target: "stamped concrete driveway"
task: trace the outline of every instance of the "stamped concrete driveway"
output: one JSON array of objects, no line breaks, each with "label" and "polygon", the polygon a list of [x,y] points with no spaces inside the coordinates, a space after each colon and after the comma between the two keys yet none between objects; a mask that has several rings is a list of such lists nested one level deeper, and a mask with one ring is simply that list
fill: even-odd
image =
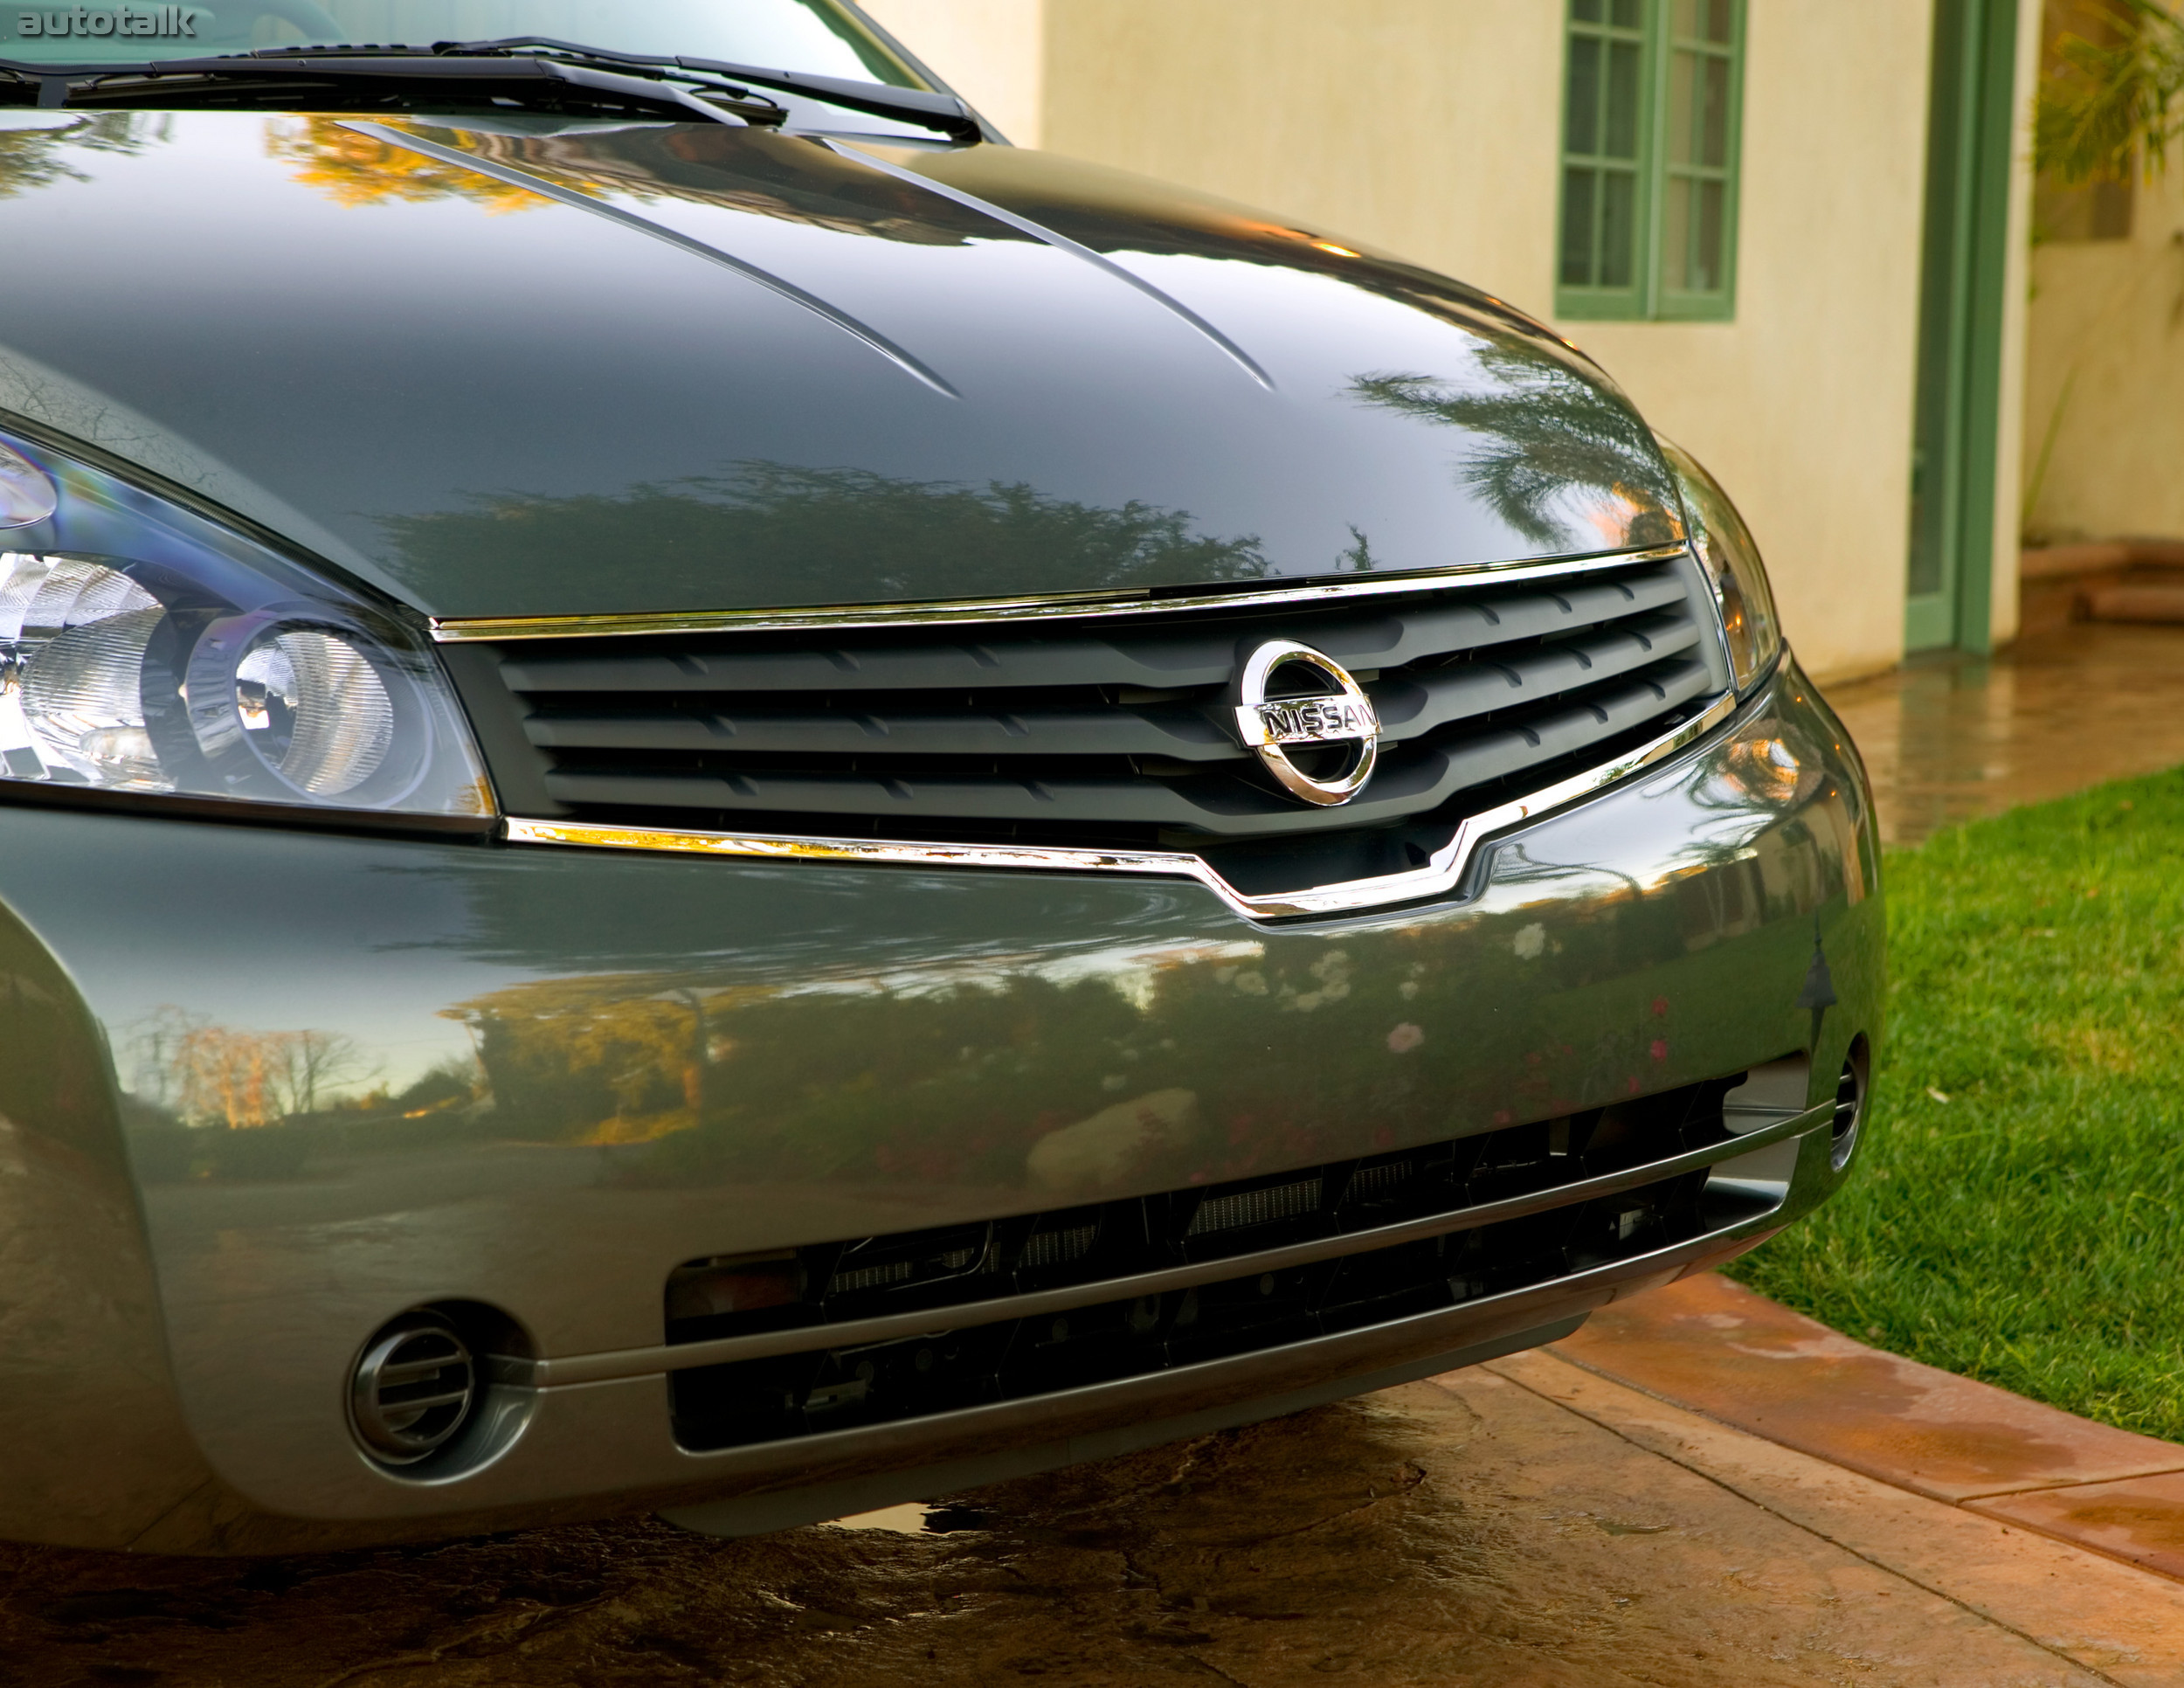
[{"label": "stamped concrete driveway", "polygon": [[708,1541],[645,1519],[404,1550],[252,1563],[136,1560],[17,1548],[1,1550],[0,1683],[222,1688],[404,1688],[407,1685],[801,1685],[1220,1682],[1249,1685],[1570,1685],[1572,1688],[1848,1684],[1991,1688],[2184,1682],[2184,1585],[1885,1485],[1648,1397],[1544,1353],[1258,1427],[963,1498],[923,1535],[822,1525],[748,1542]]}]

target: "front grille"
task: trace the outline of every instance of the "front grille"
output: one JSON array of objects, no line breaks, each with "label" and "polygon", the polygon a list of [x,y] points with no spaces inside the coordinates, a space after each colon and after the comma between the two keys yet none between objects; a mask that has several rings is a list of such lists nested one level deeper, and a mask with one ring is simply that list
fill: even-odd
[{"label": "front grille", "polygon": [[[781,1273],[783,1258],[695,1260],[676,1269],[667,1286],[666,1336],[670,1346],[810,1330],[809,1348],[671,1371],[673,1427],[681,1446],[702,1450],[764,1442],[1043,1394],[1293,1343],[1530,1286],[1695,1237],[1726,1221],[1707,1208],[1705,1169],[1642,1178],[1644,1169],[1693,1151],[1736,1148],[1721,1103],[1742,1074],[1585,1112],[1360,1160],[966,1227],[859,1239],[797,1250],[793,1297],[776,1305],[743,1300],[731,1289],[755,1270]],[[1266,1269],[1254,1261],[1277,1250],[1565,1188],[1620,1173],[1636,1186],[1567,1200],[1482,1226]],[[1108,1298],[1019,1317],[979,1317],[982,1306],[1075,1285],[1109,1289]],[[1171,1269],[1230,1260],[1236,1272],[1158,1294],[1132,1293],[1130,1280]],[[830,1347],[827,1328],[898,1314],[917,1315],[909,1336]]]},{"label": "front grille", "polygon": [[[1242,891],[1276,891],[1418,868],[1468,816],[1602,762],[1687,718],[1726,685],[1706,604],[1687,559],[1606,564],[1524,584],[1482,582],[1358,599],[1090,618],[1061,630],[1004,623],[837,630],[512,640],[452,649],[472,711],[503,724],[482,736],[509,812],[534,818],[736,834],[1196,854]],[[1227,693],[1250,650],[1270,639],[1298,640],[1344,663],[1365,686],[1383,725],[1379,768],[1356,799],[1318,809],[1284,792],[1240,740]]]}]

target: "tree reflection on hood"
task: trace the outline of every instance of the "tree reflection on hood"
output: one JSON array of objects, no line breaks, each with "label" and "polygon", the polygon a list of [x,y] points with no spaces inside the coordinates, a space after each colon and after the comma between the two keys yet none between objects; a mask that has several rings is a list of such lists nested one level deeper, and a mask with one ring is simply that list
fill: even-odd
[{"label": "tree reflection on hood", "polygon": [[[730,565],[764,560],[793,598],[867,602],[923,595],[936,578],[964,595],[1020,590],[1027,558],[1054,579],[1083,589],[1123,588],[1182,580],[1235,581],[1261,578],[1271,571],[1256,535],[1222,539],[1193,532],[1192,515],[1133,500],[1111,508],[1052,497],[1022,483],[920,482],[853,468],[811,468],[752,460],[723,474],[639,484],[625,494],[540,497],[510,494],[476,496],[476,509],[381,518],[400,553],[399,572],[419,580],[460,566],[515,570],[578,598],[617,569],[641,566],[662,602],[698,596]],[[642,535],[642,557],[631,557],[632,535]]]},{"label": "tree reflection on hood", "polygon": [[1461,483],[1482,495],[1510,526],[1541,545],[1565,543],[1573,518],[1600,531],[1604,547],[1636,548],[1672,543],[1681,536],[1681,521],[1662,491],[1669,481],[1656,446],[1644,423],[1602,381],[1541,356],[1535,346],[1489,344],[1479,348],[1475,360],[1484,379],[1468,384],[1421,374],[1381,373],[1358,376],[1349,389],[1350,396],[1368,405],[1455,428],[1468,439],[1455,472]]}]

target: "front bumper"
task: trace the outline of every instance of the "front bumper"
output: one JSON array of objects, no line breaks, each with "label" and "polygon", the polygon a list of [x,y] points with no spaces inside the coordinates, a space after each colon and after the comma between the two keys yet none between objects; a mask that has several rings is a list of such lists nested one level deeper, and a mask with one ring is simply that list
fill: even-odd
[{"label": "front bumper", "polygon": [[[1750,1247],[1836,1187],[1828,1103],[1853,1039],[1879,1041],[1883,929],[1869,792],[1842,726],[1789,664],[1727,723],[1681,756],[1485,848],[1462,898],[1343,920],[1268,927],[1241,918],[1196,884],[1156,880],[737,861],[325,835],[50,809],[0,808],[0,955],[17,1061],[0,1077],[0,1184],[17,1339],[0,1346],[0,1535],[167,1552],[289,1551],[656,1507],[708,1529],[769,1528],[1247,1420],[1552,1338],[1600,1304]],[[1406,1148],[1712,1079],[1794,1055],[1809,1057],[1810,1089],[1710,1184],[1723,1194],[1701,1235],[1418,1318],[1031,1400],[708,1453],[679,1447],[670,1428],[661,1287],[681,1262],[1031,1212]],[[347,1428],[343,1392],[363,1339],[411,1305],[484,1303],[520,1325],[536,1357],[501,1386],[506,1447],[481,1468],[440,1478],[391,1476],[366,1459]],[[237,1126],[179,1137],[159,1111],[184,1106]]]}]

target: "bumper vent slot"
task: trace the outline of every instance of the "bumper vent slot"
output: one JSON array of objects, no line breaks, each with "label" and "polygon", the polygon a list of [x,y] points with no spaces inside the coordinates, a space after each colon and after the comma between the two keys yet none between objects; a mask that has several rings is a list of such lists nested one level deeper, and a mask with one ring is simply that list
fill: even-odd
[{"label": "bumper vent slot", "polygon": [[909,1279],[915,1273],[914,1264],[906,1260],[839,1273],[830,1280],[829,1290],[831,1294],[846,1294],[881,1287]]},{"label": "bumper vent slot", "polygon": [[1202,1201],[1186,1229],[1186,1235],[1193,1237],[1219,1231],[1266,1224],[1311,1213],[1319,1207],[1323,1180],[1317,1177]]},{"label": "bumper vent slot", "polygon": [[[670,1279],[667,1339],[670,1346],[764,1335],[767,1354],[670,1371],[674,1435],[684,1448],[708,1449],[762,1442],[1040,1394],[1289,1344],[1528,1287],[1695,1238],[1769,1209],[1767,1200],[1728,1186],[1711,1191],[1706,1165],[1738,1151],[1721,1104],[1740,1074],[1565,1117],[1242,1185],[1206,1186],[990,1222],[968,1268],[946,1273],[939,1263],[964,1252],[963,1227],[805,1248],[803,1282],[825,1290],[762,1311],[691,1317],[693,1263]],[[1515,1198],[1526,1199],[1517,1214],[1406,1242],[1308,1249],[1308,1264],[1275,1251]],[[1079,1285],[1109,1298],[1014,1318],[989,1304]],[[899,1314],[916,1334],[829,1346],[827,1328]],[[885,1281],[848,1263],[867,1256],[924,1265]],[[1192,1287],[1142,1292],[1131,1280],[1188,1267]],[[786,1339],[809,1330],[809,1346],[782,1352]],[[1612,1176],[1610,1190],[1572,1188]]]},{"label": "bumper vent slot", "polygon": [[1097,1224],[1089,1223],[1061,1229],[1035,1231],[1026,1242],[1018,1262],[1021,1269],[1033,1271],[1062,1265],[1080,1258],[1090,1249],[1097,1235]]}]

